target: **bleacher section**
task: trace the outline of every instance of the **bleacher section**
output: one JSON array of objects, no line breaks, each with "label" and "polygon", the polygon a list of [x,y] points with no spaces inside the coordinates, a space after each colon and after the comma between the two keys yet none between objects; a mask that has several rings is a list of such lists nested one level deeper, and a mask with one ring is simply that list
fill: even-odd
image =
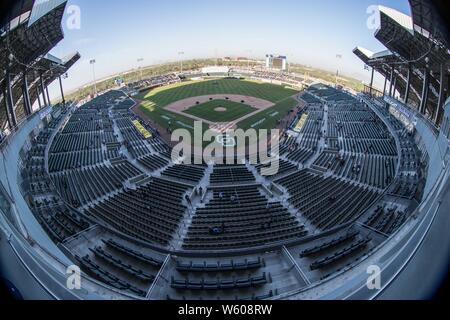
[{"label": "bleacher section", "polygon": [[[22,153],[20,186],[35,217],[52,239],[71,254],[89,276],[113,288],[141,298],[160,298],[172,300],[213,298],[220,299],[253,300],[265,299],[293,291],[352,267],[382,241],[399,230],[409,216],[411,199],[420,199],[420,183],[423,179],[423,158],[410,134],[384,109],[380,107],[388,126],[366,105],[346,93],[324,85],[314,85],[299,97],[305,104],[289,128],[296,125],[303,114],[307,114],[297,132],[286,130],[280,142],[279,169],[273,176],[262,176],[261,171],[267,164],[206,165],[176,164],[171,161],[171,149],[152,126],[133,112],[134,101],[120,91],[112,90],[72,110],[66,110],[32,139]],[[162,85],[181,80],[173,74],[133,84],[135,89]],[[144,137],[133,123],[136,119],[149,135]],[[274,260],[266,266],[268,255]]]},{"label": "bleacher section", "polygon": [[218,250],[256,246],[268,243],[305,236],[307,232],[304,226],[297,221],[280,202],[269,202],[260,192],[257,186],[240,186],[238,187],[223,187],[213,190],[213,198],[202,208],[197,209],[184,241],[183,248],[195,250]]},{"label": "bleacher section", "polygon": [[374,212],[374,213],[370,215],[364,223],[374,229],[385,234],[389,235],[393,233],[406,221],[407,215],[404,211],[400,211],[393,207],[389,208],[385,208],[379,205]]},{"label": "bleacher section", "polygon": [[145,156],[138,159],[139,164],[140,163],[148,169],[152,171],[155,171],[164,167],[168,165],[169,161],[168,160],[157,155],[148,155],[150,156]]},{"label": "bleacher section", "polygon": [[379,193],[370,189],[357,186],[351,182],[345,181],[330,177],[326,178],[312,173],[307,170],[303,170],[275,181],[287,189],[290,195],[289,201],[293,205],[312,223],[317,227],[325,230],[353,220],[379,196]]},{"label": "bleacher section", "polygon": [[204,175],[205,168],[204,166],[190,165],[186,165],[180,164],[182,165],[175,165],[165,170],[162,174],[164,176],[170,177],[187,181],[194,183],[198,183],[202,179]]},{"label": "bleacher section", "polygon": [[214,185],[215,184],[232,184],[247,183],[251,183],[255,181],[254,175],[247,169],[245,165],[216,165],[213,172],[210,177],[210,183]]},{"label": "bleacher section", "polygon": [[396,170],[397,158],[393,157],[385,157],[377,155],[373,156],[369,155],[355,154],[344,154],[342,157],[340,154],[332,152],[323,152],[313,164],[313,168],[321,167],[325,170],[329,170],[338,176],[344,177],[355,181],[373,186],[382,189],[386,188],[394,179]]},{"label": "bleacher section", "polygon": [[116,229],[124,233],[142,240],[167,245],[172,238],[173,234],[177,227],[187,208],[182,203],[183,196],[188,188],[184,185],[179,184],[166,180],[155,178],[150,183],[135,190],[125,190],[107,200],[101,201],[98,205],[92,206],[87,210],[88,213],[104,221]]},{"label": "bleacher section", "polygon": [[60,193],[66,201],[75,207],[77,207],[93,201],[115,190],[122,188],[125,181],[131,178],[143,174],[140,170],[126,160],[113,166],[98,165],[79,170],[75,170],[68,172],[53,174],[52,178],[56,186]]}]

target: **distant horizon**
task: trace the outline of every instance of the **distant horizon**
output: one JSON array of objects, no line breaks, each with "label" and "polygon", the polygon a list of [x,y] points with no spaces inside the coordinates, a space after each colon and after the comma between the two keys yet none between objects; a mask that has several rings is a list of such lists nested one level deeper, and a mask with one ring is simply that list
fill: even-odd
[{"label": "distant horizon", "polygon": [[[364,63],[351,52],[358,45],[375,52],[386,50],[384,46],[373,37],[374,30],[368,26],[374,5],[383,5],[410,15],[410,8],[407,0],[343,0],[339,1],[317,0],[282,0],[275,2],[268,0],[230,0],[225,7],[222,2],[203,0],[190,1],[168,0],[161,2],[152,2],[141,0],[125,1],[110,1],[106,6],[102,1],[68,0],[67,7],[62,23],[64,38],[50,53],[61,58],[74,51],[80,51],[81,58],[68,72],[69,77],[63,80],[63,87],[69,93],[93,82],[93,71],[89,61],[95,59],[95,78],[102,79],[143,66],[148,67],[161,64],[203,57],[247,56],[259,59],[270,53],[285,55],[290,62],[334,73],[339,70],[342,75],[365,83],[369,82],[370,72],[364,70]],[[52,100],[59,97],[59,84],[55,81],[48,87]],[[375,86],[382,87],[384,81],[377,72],[374,81]],[[75,27],[71,26],[70,21],[78,11],[79,22]]]},{"label": "distant horizon", "polygon": [[[118,75],[125,74],[137,71],[142,68],[143,70],[158,66],[169,64],[173,64],[190,61],[197,60],[215,60],[215,57],[200,57],[198,58],[193,58],[182,60],[171,60],[163,61],[159,63],[142,66],[141,68],[135,68],[124,70],[118,71],[105,76],[101,78],[96,79],[96,83],[104,81],[114,77]],[[287,62],[290,64],[327,72],[331,74],[335,74],[337,70],[327,70],[327,69],[305,64],[297,62]],[[91,80],[83,84],[76,88],[69,90],[65,90],[65,94],[68,95],[72,94],[79,90],[93,85],[94,81]],[[354,80],[361,81],[361,83],[365,83],[364,81],[357,78],[351,76],[340,70],[339,77],[349,78]],[[250,57],[244,57],[249,58],[251,62],[252,61],[265,62],[261,59]],[[228,55],[227,57],[242,57],[240,56]],[[383,89],[381,88],[377,88],[375,84],[374,87],[376,89]],[[222,59],[226,57],[220,57],[217,59]],[[59,98],[57,97],[51,100],[56,100]],[[188,71],[188,69],[184,71]]]}]

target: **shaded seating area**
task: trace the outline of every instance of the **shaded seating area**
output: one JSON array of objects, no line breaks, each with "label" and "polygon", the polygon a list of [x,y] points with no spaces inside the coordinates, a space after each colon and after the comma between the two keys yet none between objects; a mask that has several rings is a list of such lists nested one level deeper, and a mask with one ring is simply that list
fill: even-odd
[{"label": "shaded seating area", "polygon": [[226,184],[247,183],[251,183],[255,181],[254,175],[249,171],[245,165],[216,165],[213,172],[210,177],[210,184]]},{"label": "shaded seating area", "polygon": [[207,280],[203,279],[199,280],[191,280],[187,278],[181,280],[175,279],[173,276],[171,279],[171,287],[178,290],[228,290],[248,288],[262,286],[268,282],[266,272],[258,276],[249,276],[245,278],[220,279],[214,280]]},{"label": "shaded seating area", "polygon": [[[234,300],[239,301],[255,301],[266,300],[271,298],[277,295],[276,291],[271,290],[265,294],[258,295],[254,293],[250,296],[246,297],[242,297],[236,296],[235,295]],[[172,301],[183,301],[188,300],[185,296],[183,296],[179,299],[175,299],[169,295],[167,295],[165,300]],[[213,300],[221,300],[221,297],[217,297],[217,298]],[[189,298],[189,300],[193,300],[192,298]],[[230,300],[228,297],[226,300]],[[204,299],[199,299],[202,300]]]},{"label": "shaded seating area", "polygon": [[153,266],[158,268],[162,266],[164,262],[160,260],[132,249],[111,239],[107,240],[109,241],[102,240],[103,243],[115,250],[131,258],[133,258],[142,262],[146,264],[149,264]]},{"label": "shaded seating area", "polygon": [[327,152],[323,152],[313,164],[313,168],[317,168],[325,170],[329,170],[335,174],[355,181],[373,186],[382,189],[386,188],[393,180],[396,174],[397,157],[388,157],[376,155],[348,154],[341,155],[337,152]]},{"label": "shaded seating area", "polygon": [[148,155],[138,159],[138,162],[144,166],[148,169],[152,171],[155,171],[160,169],[168,165],[169,165],[169,161],[167,159],[163,158],[158,155]]},{"label": "shaded seating area", "polygon": [[80,206],[93,201],[115,190],[122,188],[125,181],[143,173],[128,161],[124,161],[113,166],[105,166],[105,165],[90,167],[83,169],[53,174],[52,177],[56,187],[67,202],[76,207]]},{"label": "shaded seating area", "polygon": [[35,208],[35,216],[40,224],[41,224],[53,240],[57,243],[63,242],[66,239],[73,236],[89,227],[90,225],[86,220],[82,218],[77,214],[71,211],[63,205],[56,205],[58,206]]},{"label": "shaded seating area", "polygon": [[190,182],[197,183],[204,177],[205,166],[189,165],[179,164],[181,165],[175,165],[166,169],[162,174],[164,176],[170,177],[172,178],[185,180]]},{"label": "shaded seating area", "polygon": [[182,204],[183,194],[188,190],[187,186],[158,178],[154,178],[150,183],[135,190],[125,190],[114,196],[94,206],[90,206],[87,212],[92,215],[104,221],[116,229],[124,233],[142,240],[167,245],[172,238],[173,234],[177,227],[187,208]]},{"label": "shaded seating area", "polygon": [[239,248],[244,247],[258,246],[278,241],[303,237],[307,234],[305,226],[300,224],[294,216],[278,202],[269,202],[260,192],[257,186],[234,187],[214,189],[212,198],[203,209],[198,207],[183,243],[183,249],[199,250]]},{"label": "shaded seating area", "polygon": [[353,230],[352,230],[341,236],[322,243],[313,247],[305,249],[300,252],[300,256],[301,258],[306,257],[317,254],[326,250],[334,247],[338,245],[354,239],[359,233],[359,231]]},{"label": "shaded seating area", "polygon": [[[281,159],[279,159],[279,167],[277,171],[276,171],[274,175],[267,177],[274,177],[286,174],[287,173],[295,171],[299,168],[296,166],[289,162],[285,160]],[[261,163],[255,166],[255,167],[258,171],[259,174],[261,174],[261,169],[264,168],[270,168],[270,163],[266,164],[261,164]]]},{"label": "shaded seating area", "polygon": [[394,180],[393,185],[389,188],[388,192],[393,195],[400,196],[409,199],[411,199],[415,197],[418,189],[419,181],[418,177],[414,175],[407,173],[400,173],[400,175]]},{"label": "shaded seating area", "polygon": [[387,235],[394,233],[407,219],[407,214],[403,211],[399,211],[396,207],[386,208],[378,206],[374,211],[367,219],[364,223],[365,224],[373,229],[374,229]]},{"label": "shaded seating area", "polygon": [[364,154],[380,155],[391,156],[397,156],[397,151],[395,143],[392,139],[361,139],[347,138],[339,142],[339,148],[346,151]]},{"label": "shaded seating area", "polygon": [[287,189],[290,195],[289,201],[293,205],[313,224],[319,228],[326,230],[347,222],[349,222],[358,217],[379,195],[379,193],[370,189],[357,186],[350,182],[330,177],[326,178],[315,174],[307,170],[303,170],[276,181]]},{"label": "shaded seating area", "polygon": [[[280,156],[286,156],[287,159],[295,163],[304,163],[310,159],[314,155],[314,151],[317,146],[318,140],[311,144],[311,148],[303,147],[296,142],[292,137],[290,137],[283,140],[280,145],[279,152]],[[302,143],[309,145],[308,139],[304,138]]]},{"label": "shaded seating area", "polygon": [[311,270],[321,269],[322,268],[327,267],[344,259],[360,250],[364,249],[371,240],[371,238],[363,238],[351,243],[338,251],[319,259],[314,261],[310,266]]},{"label": "shaded seating area", "polygon": [[100,247],[95,247],[95,249],[90,249],[91,252],[98,258],[118,269],[129,274],[130,275],[137,278],[142,281],[153,281],[155,278],[155,276],[147,273],[144,271],[129,264],[124,262],[118,258],[115,257],[111,254],[105,251]]},{"label": "shaded seating area", "polygon": [[90,149],[92,150],[75,151],[71,152],[59,153],[51,153],[49,156],[49,169],[50,173],[62,171],[70,169],[77,169],[82,167],[89,166],[102,163],[108,159],[108,155],[100,149]]},{"label": "shaded seating area", "polygon": [[260,257],[256,258],[258,259],[252,260],[237,261],[231,260],[228,262],[223,262],[219,261],[215,263],[208,262],[204,261],[203,263],[199,262],[184,262],[178,261],[176,268],[179,272],[224,272],[239,271],[255,269],[259,269],[262,265],[262,261]]},{"label": "shaded seating area", "polygon": [[81,258],[77,256],[75,257],[81,265],[83,270],[84,270],[90,275],[102,282],[112,287],[120,290],[127,291],[132,294],[144,297],[146,296],[147,292],[139,288],[125,280],[118,277],[117,276],[96,263],[87,255]]}]

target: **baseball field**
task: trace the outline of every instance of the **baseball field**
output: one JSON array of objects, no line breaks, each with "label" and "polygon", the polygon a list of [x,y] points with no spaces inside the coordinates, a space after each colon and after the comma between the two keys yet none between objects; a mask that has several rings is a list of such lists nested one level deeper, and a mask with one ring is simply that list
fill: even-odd
[{"label": "baseball field", "polygon": [[299,92],[289,87],[253,81],[233,79],[213,79],[198,81],[187,81],[151,90],[140,94],[137,98],[142,101],[139,107],[139,111],[162,128],[173,130],[180,128],[192,130],[194,125],[194,121],[203,121],[205,129],[213,127],[218,123],[226,123],[228,128],[240,128],[246,130],[250,128],[257,129],[274,129],[281,119],[285,118],[289,112],[297,107],[298,103],[295,97]]}]

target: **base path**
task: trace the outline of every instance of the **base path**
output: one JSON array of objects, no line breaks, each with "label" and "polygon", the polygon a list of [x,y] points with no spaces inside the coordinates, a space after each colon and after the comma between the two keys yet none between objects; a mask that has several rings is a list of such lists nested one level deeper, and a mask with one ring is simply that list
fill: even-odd
[{"label": "base path", "polygon": [[179,100],[164,107],[166,110],[178,113],[185,111],[196,105],[197,103],[201,104],[206,103],[210,101],[210,99],[217,100],[226,100],[227,97],[229,101],[240,103],[244,100],[243,104],[247,105],[259,110],[264,110],[271,107],[275,105],[273,102],[258,98],[249,96],[237,95],[231,95],[221,94],[219,95],[212,95],[198,96]]},{"label": "base path", "polygon": [[[164,107],[165,110],[185,116],[197,121],[201,121],[209,125],[212,130],[223,132],[229,129],[236,129],[236,124],[243,120],[271,107],[275,106],[274,102],[250,96],[219,94],[217,95],[209,95],[192,97],[177,101]],[[228,100],[237,103],[241,103],[257,110],[231,122],[222,123],[209,121],[208,120],[183,112],[185,111],[199,104],[203,104],[215,100]]]},{"label": "base path", "polygon": [[[266,100],[248,96],[238,95],[232,95],[223,94],[219,95],[215,95],[199,96],[181,100],[164,107],[164,109],[190,118],[194,120],[202,121],[210,126],[210,129],[220,132],[224,132],[229,129],[236,129],[237,123],[246,119],[262,111],[275,106],[275,103]],[[225,100],[226,96],[231,101],[240,103],[245,100],[244,104],[249,105],[256,109],[255,111],[231,122],[221,123],[214,123],[183,112],[191,107],[195,106],[197,101],[200,103],[205,103],[211,101],[208,99],[212,98],[216,100]],[[152,121],[140,108],[142,100],[134,98],[137,103],[132,109],[134,113],[144,119],[160,133],[162,139],[170,145],[175,145],[171,140],[171,134],[167,132],[166,128]],[[279,129],[283,133],[296,116],[296,112],[289,112],[279,123],[274,129]],[[297,106],[292,109],[297,110],[305,105],[303,101],[298,99],[298,94],[286,98],[292,98],[298,102]],[[204,150],[195,150],[196,154],[202,154]],[[284,100],[282,100],[277,102],[278,103]]]},{"label": "base path", "polygon": [[[201,121],[209,125],[209,128],[215,131],[222,132],[229,130],[237,129],[237,124],[242,121],[255,115],[276,105],[276,103],[266,100],[249,96],[230,94],[214,94],[212,95],[198,96],[180,100],[163,107],[163,109],[183,116],[191,119],[195,121]],[[229,101],[240,103],[244,100],[244,104],[250,106],[256,109],[256,110],[233,121],[227,122],[214,122],[206,120],[184,112],[185,111],[197,105],[197,101],[200,104],[206,103],[212,101],[209,99],[218,100],[226,100],[227,97]],[[144,101],[137,99],[134,100],[139,103],[131,110],[144,119],[148,119],[151,124],[158,130],[166,141],[170,141],[170,135],[166,132],[165,128],[153,122],[140,108],[140,104]],[[285,118],[286,121],[282,121],[277,127],[282,130],[285,129],[286,124],[293,120],[296,114],[294,113],[289,113]],[[301,103],[298,99],[298,94],[285,98],[287,99],[291,98]],[[277,102],[279,103],[285,99]]]}]

